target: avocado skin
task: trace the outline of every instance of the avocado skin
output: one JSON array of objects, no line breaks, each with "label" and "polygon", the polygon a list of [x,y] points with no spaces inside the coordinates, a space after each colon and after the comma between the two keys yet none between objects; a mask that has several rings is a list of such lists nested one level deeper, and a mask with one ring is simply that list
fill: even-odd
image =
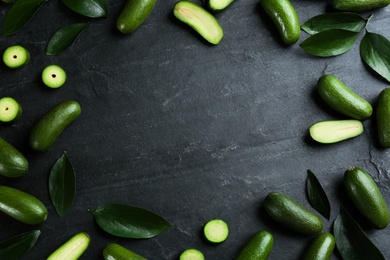
[{"label": "avocado skin", "polygon": [[358,12],[362,12],[369,11],[382,8],[390,4],[390,0],[331,0],[331,5],[333,9],[340,11]]},{"label": "avocado skin", "polygon": [[124,34],[128,34],[133,32],[141,26],[145,21],[150,14],[154,7],[157,0],[127,0],[125,4],[116,21],[116,26],[119,31]]},{"label": "avocado skin", "polygon": [[37,151],[47,151],[55,142],[59,136],[65,129],[69,125],[80,115],[81,109],[79,103],[70,99],[69,101],[64,101],[60,103],[54,107],[43,116],[34,126],[30,134],[29,141],[31,148]]},{"label": "avocado skin", "polygon": [[271,217],[273,219],[288,228],[299,233],[306,235],[314,235],[319,233],[323,228],[323,223],[321,219],[315,214],[305,207],[293,199],[289,196],[279,192],[270,192],[266,197],[264,201],[264,207],[266,211]]},{"label": "avocado skin", "polygon": [[384,88],[380,93],[377,100],[376,107],[376,117],[377,129],[379,145],[384,148],[390,148],[390,88]]},{"label": "avocado skin", "polygon": [[0,174],[4,176],[14,178],[23,176],[27,174],[29,165],[28,160],[19,151],[6,141],[0,137]]},{"label": "avocado skin", "polygon": [[261,6],[276,26],[279,33],[284,43],[290,45],[298,41],[300,34],[300,30],[301,30],[299,18],[297,13],[292,3],[288,0],[261,0],[260,2]]},{"label": "avocado skin", "polygon": [[340,80],[336,77],[329,74],[321,76],[317,83],[317,90],[322,99],[333,109],[338,112],[354,119],[360,120],[364,120],[370,118],[372,114],[373,109],[370,103],[369,103],[364,99],[359,96],[349,88]]},{"label": "avocado skin", "polygon": [[350,167],[344,174],[344,178],[343,178],[345,190],[352,201],[361,214],[363,215],[372,226],[377,229],[383,229],[388,226],[389,220],[389,212],[387,206],[381,193],[378,187],[369,173],[362,169],[358,167]]},{"label": "avocado skin", "polygon": [[37,225],[45,221],[47,217],[48,213],[47,209],[43,203],[31,194],[22,191],[17,189],[2,185],[0,185],[0,211],[23,223],[31,225]]},{"label": "avocado skin", "polygon": [[316,236],[309,246],[306,250],[304,255],[303,260],[330,260],[335,246],[335,239],[333,235],[331,233],[327,232],[323,232]]},{"label": "avocado skin", "polygon": [[268,257],[272,250],[274,241],[273,235],[267,231],[263,230],[262,230],[253,235],[249,241],[244,246],[239,254],[236,258],[236,260],[264,260],[268,259]]}]

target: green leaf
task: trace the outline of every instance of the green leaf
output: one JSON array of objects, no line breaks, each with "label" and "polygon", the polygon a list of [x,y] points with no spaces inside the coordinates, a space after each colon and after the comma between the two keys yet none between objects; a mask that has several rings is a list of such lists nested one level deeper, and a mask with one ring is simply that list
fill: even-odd
[{"label": "green leaf", "polygon": [[2,32],[3,36],[8,36],[16,33],[28,24],[28,23],[33,17],[43,4],[49,0],[17,0],[11,7],[8,11],[4,19],[3,28]]},{"label": "green leaf", "polygon": [[362,30],[362,26],[366,19],[357,14],[346,12],[341,12],[339,13],[332,13],[324,14],[313,17],[304,23],[301,27],[301,29],[308,33],[312,35],[320,32],[332,29],[342,29],[350,31],[359,32]]},{"label": "green leaf", "polygon": [[366,31],[366,33],[363,38],[360,44],[360,55],[364,62],[376,72],[388,81],[390,82],[390,41],[382,35]]},{"label": "green leaf", "polygon": [[2,0],[2,2],[7,3],[12,3],[16,1],[14,0]]},{"label": "green leaf", "polygon": [[75,197],[76,191],[76,178],[74,170],[72,165],[65,151],[62,156],[57,160],[51,170],[49,177],[49,192],[51,200],[57,212],[60,217],[64,216],[69,209],[72,205]]},{"label": "green leaf", "polygon": [[38,238],[41,233],[40,230],[34,230],[28,232],[19,234],[9,238],[0,242],[0,259],[20,259],[28,253],[35,244]]},{"label": "green leaf", "polygon": [[344,53],[351,49],[359,33],[340,29],[332,29],[330,30],[323,31],[311,36],[300,44],[300,46],[304,51],[316,56],[327,57],[339,55]]},{"label": "green leaf", "polygon": [[87,17],[94,18],[107,17],[107,7],[108,5],[107,0],[62,0],[63,3],[69,8],[75,12],[79,14],[83,15]]},{"label": "green leaf", "polygon": [[173,224],[168,223],[165,219],[154,213],[145,209],[128,205],[120,204],[106,204],[92,210],[88,210],[94,217],[98,225],[106,232],[115,236],[130,238],[152,238],[171,226]]},{"label": "green leaf", "polygon": [[48,44],[46,52],[46,55],[59,55],[72,45],[84,30],[87,27],[88,23],[76,23],[68,25],[67,25],[59,29],[51,38]]},{"label": "green leaf", "polygon": [[330,212],[331,210],[329,201],[327,196],[323,188],[317,178],[311,170],[307,170],[308,177],[307,175],[306,189],[309,201],[313,208],[317,210],[318,212],[329,220],[330,216]]},{"label": "green leaf", "polygon": [[370,240],[365,234],[359,225],[345,209],[341,208],[340,212],[334,223],[333,230],[337,247],[341,255],[344,260],[364,260],[368,259],[373,260],[383,260],[385,259],[382,254],[379,250]]}]

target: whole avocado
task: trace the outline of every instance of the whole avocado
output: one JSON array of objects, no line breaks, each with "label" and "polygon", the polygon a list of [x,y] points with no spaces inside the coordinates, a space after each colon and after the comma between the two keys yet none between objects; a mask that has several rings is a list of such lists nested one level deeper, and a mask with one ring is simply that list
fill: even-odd
[{"label": "whole avocado", "polygon": [[332,8],[339,11],[358,12],[363,12],[377,9],[382,8],[390,4],[390,0],[331,0],[331,4]]},{"label": "whole avocado", "polygon": [[375,229],[383,229],[387,227],[389,223],[390,219],[389,212],[385,201],[378,187],[373,179],[369,173],[362,169],[358,167],[352,167],[347,169],[344,175],[343,182],[344,180],[344,186],[348,195],[356,207],[359,211]]},{"label": "whole avocado", "polygon": [[19,151],[6,141],[0,137],[0,175],[8,177],[12,177],[14,178],[23,176],[27,174],[29,165],[27,159]]},{"label": "whole avocado", "polygon": [[116,21],[116,26],[119,31],[124,34],[128,34],[133,32],[141,26],[145,21],[153,9],[153,8],[157,0],[126,0],[125,4]]},{"label": "whole avocado", "polygon": [[301,234],[308,235],[314,235],[319,233],[323,228],[323,222],[318,216],[295,200],[289,196],[280,192],[270,192],[266,197],[264,201],[264,208],[271,218],[288,228]]}]

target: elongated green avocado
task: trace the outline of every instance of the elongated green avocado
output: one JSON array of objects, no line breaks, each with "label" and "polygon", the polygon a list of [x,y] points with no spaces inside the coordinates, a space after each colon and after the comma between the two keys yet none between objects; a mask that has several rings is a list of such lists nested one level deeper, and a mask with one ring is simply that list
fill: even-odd
[{"label": "elongated green avocado", "polygon": [[251,238],[245,245],[242,249],[239,254],[236,258],[236,260],[264,260],[268,259],[268,257],[272,250],[274,241],[273,235],[267,231],[263,230],[254,234]]},{"label": "elongated green avocado", "polygon": [[26,175],[28,172],[29,163],[22,153],[21,153],[15,148],[10,144],[2,138],[0,136],[0,174],[7,177],[20,177]]},{"label": "elongated green avocado", "polygon": [[368,221],[374,228],[382,229],[388,226],[389,220],[389,212],[388,208],[380,191],[378,187],[369,173],[362,169],[358,167],[350,167],[344,174],[344,186],[349,196],[358,210]]},{"label": "elongated green avocado", "polygon": [[287,195],[279,192],[270,192],[266,197],[264,201],[264,208],[271,218],[288,228],[299,233],[307,235],[313,235],[317,234],[321,231],[323,227],[323,223],[321,219],[315,214],[311,211]]},{"label": "elongated green avocado", "polygon": [[384,148],[390,148],[390,88],[386,88],[381,91],[381,92],[378,97],[376,105],[376,118],[377,126],[378,140],[380,145]]},{"label": "elongated green avocado", "polygon": [[2,185],[0,188],[0,211],[8,215],[17,220],[26,224],[35,225],[39,224],[45,221],[48,215],[47,209],[43,203],[34,196],[30,194],[17,189]]},{"label": "elongated green avocado", "polygon": [[48,112],[36,123],[31,132],[29,140],[31,148],[38,151],[45,151],[49,149],[55,142],[59,136],[65,129],[69,125],[80,115],[81,109],[79,103],[72,100],[62,102],[54,107]]},{"label": "elongated green avocado", "polygon": [[276,26],[277,29],[284,43],[289,44],[289,45],[297,42],[300,36],[300,30],[301,30],[299,18],[297,13],[292,3],[288,0],[260,0],[260,4],[266,13],[270,18]]},{"label": "elongated green avocado", "polygon": [[116,243],[110,243],[104,248],[103,253],[103,258],[106,260],[147,260],[147,259],[122,246]]},{"label": "elongated green avocado", "polygon": [[126,0],[126,2],[116,21],[116,26],[119,31],[124,34],[128,34],[133,32],[141,26],[146,20],[152,11],[155,5],[156,0]]},{"label": "elongated green avocado", "polygon": [[342,11],[357,12],[361,12],[373,10],[377,9],[382,8],[390,4],[390,0],[331,0],[331,6],[336,10]]},{"label": "elongated green avocado", "polygon": [[305,252],[303,259],[304,260],[330,260],[335,246],[335,239],[333,235],[327,232],[323,232],[316,236],[315,238]]},{"label": "elongated green avocado", "polygon": [[317,90],[323,100],[333,109],[344,115],[345,115],[354,119],[363,120],[368,119],[372,114],[373,110],[371,104],[364,99],[359,96],[349,88],[340,80],[336,77],[328,74],[321,76],[317,83]]}]

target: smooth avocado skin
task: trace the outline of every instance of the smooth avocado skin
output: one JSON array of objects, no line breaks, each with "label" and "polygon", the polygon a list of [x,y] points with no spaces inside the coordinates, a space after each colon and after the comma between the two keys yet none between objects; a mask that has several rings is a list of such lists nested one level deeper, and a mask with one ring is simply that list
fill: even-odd
[{"label": "smooth avocado skin", "polygon": [[389,211],[385,201],[378,187],[373,179],[368,172],[358,167],[350,167],[344,174],[343,180],[345,189],[348,195],[356,207],[359,211],[375,229],[382,229],[386,228],[389,223]]},{"label": "smooth avocado skin", "polygon": [[298,41],[300,34],[300,30],[301,30],[299,18],[297,13],[292,3],[288,0],[260,0],[260,4],[266,13],[274,23],[284,43],[290,45]]},{"label": "smooth avocado skin", "polygon": [[119,31],[124,34],[128,34],[133,32],[141,26],[145,21],[150,14],[154,7],[157,0],[126,0],[126,2],[116,21],[116,26]]},{"label": "smooth avocado skin", "polygon": [[28,172],[29,164],[27,159],[25,158],[23,154],[2,138],[0,136],[0,174],[4,176],[13,178],[25,176]]},{"label": "smooth avocado skin", "polygon": [[147,258],[145,258],[120,245],[116,243],[109,243],[103,250],[103,258],[106,260],[147,260]]},{"label": "smooth avocado skin", "polygon": [[335,246],[335,239],[333,235],[331,233],[327,232],[323,232],[316,236],[309,246],[306,250],[304,255],[303,260],[330,260]]},{"label": "smooth avocado skin", "polygon": [[59,136],[65,129],[69,125],[80,115],[81,109],[79,103],[73,100],[69,100],[60,103],[54,107],[43,116],[34,126],[30,134],[29,141],[31,148],[37,151],[47,151],[55,142]]},{"label": "smooth avocado skin", "polygon": [[268,259],[273,247],[274,241],[273,235],[267,231],[263,230],[262,230],[253,235],[251,238],[245,245],[240,252],[236,258],[236,260],[264,260]]},{"label": "smooth avocado skin", "polygon": [[45,221],[48,215],[48,212],[46,207],[42,202],[32,195],[17,189],[2,185],[0,187],[0,211],[21,222],[26,224],[33,225],[37,225]]},{"label": "smooth avocado skin", "polygon": [[363,12],[377,9],[382,8],[390,4],[390,0],[331,0],[331,5],[333,9],[340,11],[359,12]]},{"label": "smooth avocado skin", "polygon": [[372,116],[373,109],[370,103],[364,99],[359,96],[344,84],[341,80],[336,77],[328,74],[321,76],[317,83],[317,90],[322,99],[333,109],[342,114],[357,120],[363,120],[367,119]]},{"label": "smooth avocado skin", "polygon": [[379,145],[384,148],[390,148],[390,88],[384,88],[380,93],[377,100],[376,107],[376,117],[377,129]]},{"label": "smooth avocado skin", "polygon": [[314,235],[319,233],[323,228],[323,223],[321,219],[315,214],[305,207],[287,195],[279,192],[270,192],[266,197],[264,201],[264,208],[271,218],[288,228],[301,234],[308,235]]}]

